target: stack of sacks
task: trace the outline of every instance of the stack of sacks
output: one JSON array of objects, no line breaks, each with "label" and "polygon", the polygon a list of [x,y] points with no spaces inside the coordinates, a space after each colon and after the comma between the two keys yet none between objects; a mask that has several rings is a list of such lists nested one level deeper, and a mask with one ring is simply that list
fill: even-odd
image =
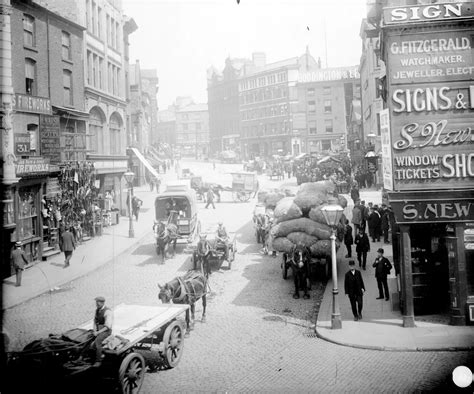
[{"label": "stack of sacks", "polygon": [[[303,246],[310,249],[312,256],[317,257],[326,257],[331,255],[331,243],[330,241],[331,229],[326,223],[324,216],[321,210],[323,206],[327,205],[329,198],[333,197],[335,186],[333,182],[329,181],[320,181],[322,182],[306,183],[302,184],[295,197],[287,197],[280,200],[277,204],[274,211],[275,223],[270,232],[273,250],[290,253],[295,245]],[[344,234],[344,224],[345,218],[343,214],[341,221],[338,225],[337,237],[338,241],[342,241]],[[342,196],[338,196],[338,202],[344,209],[347,205],[347,200]],[[336,247],[340,246],[336,241]]]}]

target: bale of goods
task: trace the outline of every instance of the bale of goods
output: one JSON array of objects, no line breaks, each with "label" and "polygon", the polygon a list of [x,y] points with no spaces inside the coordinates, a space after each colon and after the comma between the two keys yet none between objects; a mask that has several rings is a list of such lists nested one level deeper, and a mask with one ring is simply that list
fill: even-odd
[{"label": "bale of goods", "polygon": [[264,200],[266,207],[275,208],[277,204],[281,199],[285,198],[285,194],[283,192],[279,191],[280,192],[272,192],[268,193]]},{"label": "bale of goods", "polygon": [[311,246],[310,249],[312,256],[317,257],[327,257],[331,256],[331,241],[329,240],[319,240]]},{"label": "bale of goods", "polygon": [[314,221],[322,224],[326,224],[326,220],[322,211],[322,208],[327,204],[322,204],[324,205],[319,205],[321,206],[311,208],[310,212],[309,213],[309,218]]},{"label": "bale of goods", "polygon": [[295,232],[288,234],[286,238],[292,242],[293,244],[306,247],[310,247],[318,241],[318,238],[315,237],[307,234],[303,232]]},{"label": "bale of goods", "polygon": [[277,220],[277,222],[287,221],[293,219],[301,218],[303,214],[300,208],[293,202],[294,198],[292,197],[285,197],[278,202],[276,207],[274,211],[274,216]]},{"label": "bale of goods", "polygon": [[272,245],[272,249],[273,249],[280,252],[289,253],[293,250],[294,244],[289,240],[285,237],[278,237],[273,240]]},{"label": "bale of goods", "polygon": [[327,198],[324,194],[318,193],[319,194],[313,193],[303,193],[298,193],[293,202],[304,212],[308,212],[311,208],[316,207],[326,202],[327,202]]},{"label": "bale of goods", "polygon": [[323,181],[303,183],[300,187],[298,191],[298,195],[300,193],[314,193],[333,194],[335,190],[335,185],[332,181],[326,180],[328,181]]},{"label": "bale of goods", "polygon": [[348,202],[346,198],[342,195],[338,195],[337,200],[338,198],[338,204],[340,205],[344,208],[346,208],[348,204]]},{"label": "bale of goods", "polygon": [[293,232],[303,232],[309,235],[315,236],[319,239],[329,239],[331,234],[331,230],[329,226],[319,223],[315,222],[310,219],[306,218],[301,218],[295,219],[278,223],[276,226],[272,227],[271,232],[275,237],[285,237],[289,234]]}]

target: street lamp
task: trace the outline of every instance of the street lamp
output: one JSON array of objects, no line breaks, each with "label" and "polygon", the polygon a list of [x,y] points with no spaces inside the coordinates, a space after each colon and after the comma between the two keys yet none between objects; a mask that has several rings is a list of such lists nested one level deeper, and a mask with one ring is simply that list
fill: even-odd
[{"label": "street lamp", "polygon": [[130,171],[128,171],[124,174],[125,180],[126,180],[128,184],[128,188],[129,212],[129,238],[133,238],[134,236],[133,222],[132,209],[132,183],[134,179],[134,173]]},{"label": "street lamp", "polygon": [[338,297],[338,282],[337,271],[336,250],[336,246],[335,242],[336,238],[336,227],[340,220],[344,209],[339,205],[334,203],[323,207],[321,209],[328,225],[332,228],[331,239],[332,274],[333,288],[333,300],[331,320],[331,329],[341,329],[342,327]]}]

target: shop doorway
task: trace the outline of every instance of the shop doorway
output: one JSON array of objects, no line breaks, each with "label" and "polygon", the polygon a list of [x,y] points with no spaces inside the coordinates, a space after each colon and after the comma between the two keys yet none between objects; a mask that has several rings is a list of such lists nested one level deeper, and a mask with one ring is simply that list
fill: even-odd
[{"label": "shop doorway", "polygon": [[415,315],[421,316],[426,315],[441,315],[438,320],[444,316],[449,323],[450,305],[451,296],[450,293],[450,272],[455,268],[450,266],[448,255],[449,244],[457,241],[447,231],[446,224],[437,225],[429,224],[420,224],[410,226],[413,291]]}]

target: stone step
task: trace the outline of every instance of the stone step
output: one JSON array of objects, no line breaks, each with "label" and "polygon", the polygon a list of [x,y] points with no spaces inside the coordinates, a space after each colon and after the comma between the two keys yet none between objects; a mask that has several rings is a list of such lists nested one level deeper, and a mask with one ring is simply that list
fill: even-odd
[{"label": "stone step", "polygon": [[48,251],[44,253],[43,252],[42,259],[44,261],[48,261],[46,260],[50,257],[61,253],[62,252],[58,249],[54,250],[56,249],[50,248],[53,249]]}]

